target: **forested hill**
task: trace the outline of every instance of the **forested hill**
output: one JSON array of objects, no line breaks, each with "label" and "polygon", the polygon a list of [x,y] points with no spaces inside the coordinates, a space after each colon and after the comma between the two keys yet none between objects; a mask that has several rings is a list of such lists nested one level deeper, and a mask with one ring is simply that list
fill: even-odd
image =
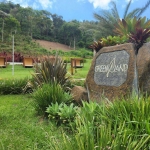
[{"label": "forested hill", "polygon": [[96,37],[98,40],[98,32],[96,29],[97,23],[95,22],[84,21],[82,22],[75,20],[73,20],[69,22],[64,21],[62,16],[58,16],[57,14],[52,14],[52,13],[45,10],[35,10],[29,7],[25,8],[20,6],[19,4],[15,4],[9,1],[10,2],[1,2],[0,5],[0,26],[1,30],[0,39],[2,42],[5,41],[9,41],[12,34],[17,34],[29,36],[33,39],[37,39],[46,40],[54,42],[58,42],[64,44],[65,44],[73,48],[78,47],[84,47],[88,48],[88,47],[93,41]]}]

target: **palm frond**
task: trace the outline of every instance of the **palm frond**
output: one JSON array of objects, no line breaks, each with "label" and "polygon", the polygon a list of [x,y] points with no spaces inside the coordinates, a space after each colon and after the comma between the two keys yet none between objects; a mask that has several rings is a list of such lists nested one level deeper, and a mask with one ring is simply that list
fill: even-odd
[{"label": "palm frond", "polygon": [[150,0],[148,0],[144,7],[142,7],[137,17],[140,17],[149,6],[150,4]]},{"label": "palm frond", "polygon": [[139,8],[137,8],[135,9],[126,15],[125,19],[130,19],[136,17],[138,13],[139,13],[141,9]]},{"label": "palm frond", "polygon": [[116,18],[118,20],[120,18],[118,12],[116,5],[116,4],[113,0],[111,3],[113,7],[111,10],[112,13],[114,18]]},{"label": "palm frond", "polygon": [[132,0],[130,0],[126,7],[123,17],[125,19],[127,15],[129,8],[131,4]]}]

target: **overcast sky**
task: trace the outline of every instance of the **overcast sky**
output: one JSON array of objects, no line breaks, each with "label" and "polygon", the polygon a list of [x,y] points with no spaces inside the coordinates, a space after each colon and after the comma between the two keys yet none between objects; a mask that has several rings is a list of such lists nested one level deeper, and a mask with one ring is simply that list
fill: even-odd
[{"label": "overcast sky", "polygon": [[[19,4],[24,7],[28,7],[29,6],[33,8],[33,9],[42,10],[46,10],[54,14],[55,13],[62,16],[64,20],[69,21],[75,19],[79,21],[86,20],[90,20],[88,21],[94,20],[93,14],[94,12],[98,13],[101,9],[106,9],[106,10],[110,9],[110,2],[113,0],[9,0],[12,2],[16,4]],[[116,1],[118,12],[119,10],[120,17],[122,17],[122,12],[124,12],[124,9],[126,5],[129,0],[115,0],[115,3]],[[132,4],[131,5],[130,10],[134,10],[132,9],[137,8],[144,6],[148,0],[132,0]],[[144,14],[142,15],[145,16],[148,18],[150,18],[150,6]],[[4,0],[0,0],[1,3]]]}]

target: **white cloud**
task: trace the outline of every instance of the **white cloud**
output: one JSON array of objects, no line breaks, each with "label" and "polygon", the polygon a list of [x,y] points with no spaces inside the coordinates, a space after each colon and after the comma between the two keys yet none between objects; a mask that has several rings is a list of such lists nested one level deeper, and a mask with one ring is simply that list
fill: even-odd
[{"label": "white cloud", "polygon": [[53,4],[56,0],[33,0],[35,1],[31,0],[25,0],[27,1],[23,0],[12,0],[13,3],[19,4],[24,7],[26,7],[30,6],[34,8],[37,8],[41,6],[43,9],[50,8],[51,8]]},{"label": "white cloud", "polygon": [[42,7],[45,8],[51,8],[53,3],[53,0],[38,0]]},{"label": "white cloud", "polygon": [[18,4],[19,4],[23,7],[28,7],[29,5],[28,4],[29,0],[23,1],[25,0],[12,0],[11,2]]},{"label": "white cloud", "polygon": [[88,0],[89,2],[93,4],[94,8],[98,8],[107,9],[109,8],[109,3],[113,0]]}]

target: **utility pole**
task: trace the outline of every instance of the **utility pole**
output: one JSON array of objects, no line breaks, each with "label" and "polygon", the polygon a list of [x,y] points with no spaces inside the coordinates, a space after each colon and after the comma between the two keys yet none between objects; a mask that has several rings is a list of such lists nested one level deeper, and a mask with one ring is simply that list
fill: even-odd
[{"label": "utility pole", "polygon": [[12,36],[12,75],[14,75],[14,33]]}]

